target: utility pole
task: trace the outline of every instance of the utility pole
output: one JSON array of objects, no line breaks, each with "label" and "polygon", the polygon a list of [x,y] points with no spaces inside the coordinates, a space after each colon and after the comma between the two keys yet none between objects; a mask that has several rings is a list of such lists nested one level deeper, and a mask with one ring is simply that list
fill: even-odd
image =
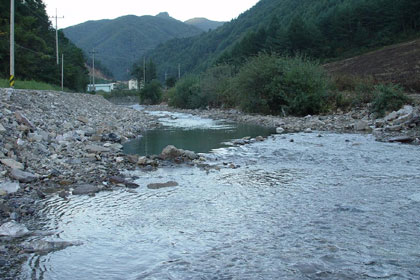
[{"label": "utility pole", "polygon": [[58,17],[57,12],[57,8],[56,11],[56,15],[50,18],[55,18],[56,24],[56,51],[57,65],[59,65],[59,57],[58,40],[58,18],[62,19],[64,18],[64,16],[60,17]]},{"label": "utility pole", "polygon": [[146,84],[146,63],[145,56],[143,56],[143,81],[145,87]]},{"label": "utility pole", "polygon": [[64,55],[62,52],[62,62],[61,77],[61,86],[63,92],[64,90]]},{"label": "utility pole", "polygon": [[14,34],[15,24],[15,4],[14,0],[11,0],[10,19],[10,71],[9,84],[11,88],[13,88],[15,83],[15,55],[14,51],[15,45],[15,38]]},{"label": "utility pole", "polygon": [[92,69],[93,68],[92,74],[93,86],[93,92],[96,92],[95,79],[95,54],[97,53],[94,48],[90,53],[93,55],[93,62],[92,67],[93,65]]},{"label": "utility pole", "polygon": [[181,66],[182,65],[178,64],[178,80],[180,80],[181,74]]}]

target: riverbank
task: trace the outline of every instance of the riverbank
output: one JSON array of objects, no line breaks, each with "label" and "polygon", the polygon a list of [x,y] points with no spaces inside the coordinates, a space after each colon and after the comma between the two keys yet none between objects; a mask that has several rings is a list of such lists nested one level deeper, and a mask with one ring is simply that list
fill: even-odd
[{"label": "riverbank", "polygon": [[389,113],[384,118],[378,118],[375,114],[371,114],[367,108],[357,109],[347,112],[339,111],[333,114],[317,116],[295,117],[291,116],[285,117],[256,115],[245,114],[237,110],[224,110],[220,109],[202,110],[185,110],[169,107],[165,105],[159,105],[155,106],[148,106],[147,110],[158,111],[182,112],[207,118],[254,124],[271,127],[276,127],[278,132],[285,133],[307,132],[318,131],[325,131],[343,133],[372,133],[378,141],[385,142],[399,142],[420,144],[420,106],[414,106],[408,105],[398,111]]},{"label": "riverbank", "polygon": [[[159,158],[146,159],[122,154],[122,144],[127,141],[158,125],[156,118],[142,111],[112,104],[100,96],[49,91],[20,90],[0,89],[0,226],[10,221],[15,221],[27,227],[29,233],[35,233],[39,226],[35,221],[37,214],[37,201],[53,193],[58,194],[63,199],[67,199],[72,194],[92,194],[99,191],[122,187],[135,188],[134,178],[126,178],[122,175],[127,171],[143,168],[149,170],[162,163]],[[150,106],[146,110],[180,111],[209,118],[251,123],[275,127],[279,133],[322,131],[372,133],[384,141],[397,137],[404,141],[418,142],[419,135],[419,108],[407,107],[382,119],[374,119],[367,110],[362,110],[325,116],[308,116],[303,118],[248,115],[235,110],[179,110],[163,106]],[[10,243],[8,237],[0,240],[0,271],[13,265],[25,251],[18,243]]]}]

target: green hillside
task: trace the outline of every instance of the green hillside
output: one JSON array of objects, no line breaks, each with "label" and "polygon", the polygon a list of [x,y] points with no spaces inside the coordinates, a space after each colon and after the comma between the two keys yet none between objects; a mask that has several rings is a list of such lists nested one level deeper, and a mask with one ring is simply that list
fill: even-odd
[{"label": "green hillside", "polygon": [[[28,0],[24,1],[15,1],[15,75],[17,80],[34,80],[51,84],[61,85],[61,65],[57,65],[56,56],[56,40],[55,31],[52,27],[45,9],[45,6],[41,0]],[[62,52],[64,55],[64,86],[67,88],[80,91],[85,89],[88,80],[87,71],[84,65],[85,58],[82,51],[73,44],[64,36],[62,32],[59,32],[60,58]],[[3,79],[9,79],[9,74],[10,14],[10,1],[0,1],[0,74]]]},{"label": "green hillside", "polygon": [[186,24],[192,25],[204,31],[214,30],[215,29],[223,25],[225,22],[212,21],[205,18],[195,18],[185,21]]},{"label": "green hillside", "polygon": [[420,30],[420,1],[404,0],[399,1],[387,0],[261,0],[255,6],[232,21],[215,30],[190,38],[173,40],[162,44],[146,55],[156,61],[160,79],[165,71],[175,77],[179,63],[183,72],[199,72],[216,63],[227,63],[237,65],[242,63],[249,57],[262,52],[290,54],[301,53],[324,60],[329,60],[358,54],[367,50],[390,44],[416,36]]},{"label": "green hillside", "polygon": [[95,57],[107,68],[111,71],[115,79],[121,80],[125,80],[129,78],[129,72],[134,61],[142,56],[145,52],[157,46],[158,44],[174,38],[184,38],[202,33],[200,29],[169,17],[168,13],[162,13],[156,16],[141,16],[141,17],[130,15],[111,20],[90,21],[64,29],[65,35],[86,53],[88,53],[94,49],[99,53]]}]

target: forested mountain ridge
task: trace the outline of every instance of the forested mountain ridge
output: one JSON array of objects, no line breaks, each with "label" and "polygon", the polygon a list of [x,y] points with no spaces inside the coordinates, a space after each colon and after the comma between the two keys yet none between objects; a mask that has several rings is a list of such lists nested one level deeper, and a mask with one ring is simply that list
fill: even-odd
[{"label": "forested mountain ridge", "polygon": [[214,30],[215,29],[223,25],[225,22],[212,21],[205,18],[201,18],[197,17],[198,18],[193,18],[186,21],[184,22],[187,24],[192,25],[204,31]]},{"label": "forested mountain ridge", "polygon": [[217,63],[241,64],[249,57],[262,52],[273,52],[287,54],[303,53],[312,57],[324,60],[350,56],[374,48],[391,44],[414,36],[420,32],[420,1],[403,0],[399,1],[387,0],[323,0],[319,1],[303,0],[261,0],[255,6],[232,21],[213,31],[190,38],[173,40],[161,45],[146,55],[156,62],[161,78],[164,72],[176,73],[179,62],[183,72],[198,72]]},{"label": "forested mountain ridge", "polygon": [[94,49],[98,52],[96,58],[106,67],[111,70],[114,77],[119,80],[125,80],[129,78],[129,72],[134,61],[142,56],[144,52],[153,48],[161,43],[174,38],[184,38],[199,34],[203,31],[202,30],[172,18],[166,13],[161,13],[156,16],[142,16],[140,17],[132,15],[125,16],[112,20],[108,20],[90,21],[64,29],[64,34],[86,53],[88,53]]},{"label": "forested mountain ridge", "polygon": [[[55,31],[51,25],[43,1],[38,0],[15,1],[15,75],[17,80],[34,80],[53,84],[60,85],[61,81],[61,65],[57,65],[56,56],[56,40]],[[64,86],[74,90],[84,90],[88,80],[87,71],[84,64],[84,60],[83,52],[79,49],[66,38],[62,32],[59,32],[60,61],[62,52],[65,58],[64,71],[65,75],[64,80]],[[10,1],[0,1],[0,73],[3,78],[9,78],[9,65],[10,55],[9,51],[10,25]]]}]

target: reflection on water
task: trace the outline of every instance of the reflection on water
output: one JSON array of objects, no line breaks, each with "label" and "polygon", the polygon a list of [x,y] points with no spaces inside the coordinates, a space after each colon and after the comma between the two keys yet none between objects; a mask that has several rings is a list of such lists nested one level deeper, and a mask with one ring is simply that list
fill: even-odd
[{"label": "reflection on water", "polygon": [[[208,155],[211,164],[218,164],[223,169],[207,171],[191,167],[163,168],[151,173],[134,172],[140,187],[134,191],[123,189],[116,191],[99,193],[95,197],[73,196],[67,201],[56,196],[46,200],[43,212],[45,229],[58,231],[57,239],[82,241],[83,245],[40,256],[34,254],[23,266],[22,279],[268,279],[417,279],[420,274],[420,204],[418,199],[420,191],[420,152],[418,147],[395,144],[378,143],[370,136],[335,134],[323,134],[323,138],[309,133],[271,137],[267,141],[246,146],[219,149]],[[148,190],[147,184],[177,180],[180,186],[157,190]],[[232,163],[239,167],[235,169],[223,168],[223,163]]]},{"label": "reflection on water", "polygon": [[245,124],[236,124],[217,121],[210,119],[202,118],[187,114],[164,112],[159,111],[149,113],[161,117],[159,120],[163,126],[162,128],[147,131],[137,139],[125,144],[124,147],[124,153],[129,154],[138,154],[142,155],[159,154],[168,145],[173,145],[178,148],[182,149],[191,150],[197,153],[206,153],[214,149],[227,146],[224,142],[228,142],[234,139],[239,139],[245,137],[268,136],[276,131],[272,128],[268,128],[255,125]]}]

